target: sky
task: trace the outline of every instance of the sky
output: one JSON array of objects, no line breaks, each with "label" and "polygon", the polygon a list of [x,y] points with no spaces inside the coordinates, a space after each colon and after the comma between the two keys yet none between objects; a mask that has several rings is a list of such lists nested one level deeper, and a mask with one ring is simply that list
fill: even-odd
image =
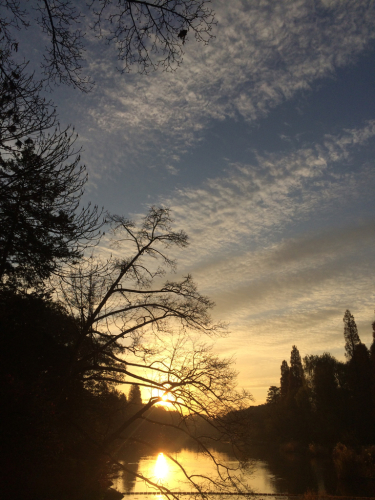
[{"label": "sky", "polygon": [[192,274],[201,292],[217,303],[212,318],[229,322],[230,334],[214,344],[218,353],[235,357],[240,386],[252,392],[256,404],[264,403],[269,385],[279,385],[281,361],[290,358],[291,345],[296,345],[302,356],[330,352],[340,360],[344,360],[343,317],[346,308],[355,316],[361,340],[369,346],[374,318],[375,170],[375,1],[356,0],[215,0],[211,3],[216,15],[215,37],[207,46],[187,39],[183,63],[175,73],[157,71],[146,75],[117,73],[113,50],[92,40],[88,43],[86,71],[97,83],[88,95],[64,86],[53,91],[61,122],[75,125],[90,179],[84,197],[114,213],[136,218],[152,205],[170,206],[176,227],[186,231],[191,245],[177,254],[179,275]]}]

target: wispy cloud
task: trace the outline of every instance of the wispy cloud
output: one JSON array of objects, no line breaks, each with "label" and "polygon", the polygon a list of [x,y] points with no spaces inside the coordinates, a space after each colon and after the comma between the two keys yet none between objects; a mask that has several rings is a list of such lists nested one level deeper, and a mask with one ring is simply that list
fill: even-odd
[{"label": "wispy cloud", "polygon": [[169,165],[166,165],[166,168],[168,172],[172,175],[177,175],[179,171],[175,166],[171,165],[167,164]]},{"label": "wispy cloud", "polygon": [[[373,185],[373,169],[361,164],[358,155],[365,148],[373,150],[371,140],[375,134],[374,122],[370,123],[359,129],[345,130],[337,136],[323,136],[322,143],[283,154],[257,155],[257,163],[230,165],[228,176],[211,179],[197,189],[182,189],[163,202],[173,208],[177,225],[184,228],[191,237],[191,247],[179,256],[181,273],[192,272],[202,290],[215,300],[218,305],[214,316],[228,320],[235,335],[221,342],[223,352],[236,352],[241,373],[246,373],[246,346],[251,342],[253,355],[262,357],[271,344],[279,351],[278,357],[285,356],[292,344],[297,343],[304,353],[330,351],[339,356],[343,354],[342,316],[346,308],[352,308],[360,325],[366,325],[368,329],[363,340],[369,342],[374,299],[373,282],[375,227],[373,220],[351,212],[353,204],[359,203],[362,198],[369,199]],[[347,161],[359,163],[357,169],[349,173],[344,167]]]},{"label": "wispy cloud", "polygon": [[365,169],[361,174],[347,173],[342,167],[343,163],[356,153],[356,147],[364,144],[365,140],[375,135],[374,121],[362,128],[344,131],[340,136],[324,137],[322,143],[286,154],[282,153],[263,155],[257,155],[256,164],[233,164],[229,166],[227,176],[210,179],[198,189],[181,189],[176,192],[176,196],[166,201],[168,205],[173,206],[177,217],[189,233],[193,234],[194,244],[199,246],[202,235],[213,244],[208,249],[206,244],[202,242],[200,255],[211,260],[216,248],[221,254],[225,249],[236,254],[236,248],[240,248],[239,239],[246,241],[249,246],[257,247],[261,244],[267,244],[271,241],[279,241],[288,224],[296,225],[310,219],[312,213],[318,213],[328,208],[341,205],[345,200],[344,191],[354,194],[362,187],[361,181],[365,183],[364,177],[372,174]]},{"label": "wispy cloud", "polygon": [[303,0],[266,1],[249,3],[236,0],[229,2],[222,0],[215,3],[218,21],[216,39],[207,47],[197,48],[193,40],[186,44],[185,62],[175,74],[156,73],[148,76],[126,75],[115,75],[113,67],[105,60],[90,64],[92,73],[99,75],[97,92],[84,104],[90,106],[85,118],[92,126],[90,132],[112,137],[112,141],[120,142],[129,159],[151,151],[162,159],[180,156],[189,147],[202,139],[202,131],[214,121],[241,116],[246,120],[252,121],[267,114],[272,108],[289,99],[302,89],[308,89],[318,79],[332,75],[338,67],[351,63],[375,36],[375,6],[369,4],[366,8],[358,1],[319,2]]},{"label": "wispy cloud", "polygon": [[[350,308],[358,321],[363,341],[369,343],[374,299],[373,284],[375,225],[368,212],[353,211],[353,206],[372,197],[374,187],[373,164],[361,159],[364,152],[366,158],[374,158],[375,122],[371,121],[360,128],[347,129],[336,135],[324,135],[319,143],[286,152],[255,154],[255,162],[229,164],[226,175],[209,179],[198,187],[175,190],[169,198],[163,197],[158,201],[172,208],[176,228],[184,229],[190,237],[190,246],[177,255],[180,274],[192,273],[201,291],[217,302],[214,317],[229,321],[232,335],[218,343],[217,349],[223,352],[236,354],[241,381],[251,389],[258,384],[260,393],[264,394],[265,386],[277,383],[280,360],[288,357],[292,344],[297,344],[303,354],[328,350],[338,356],[343,356],[342,316],[346,308]],[[261,361],[268,357],[268,371],[264,371]],[[356,164],[355,170],[346,168],[348,164]]]},{"label": "wispy cloud", "polygon": [[[343,354],[342,316],[347,306],[355,314],[363,341],[368,342],[371,334],[367,330],[373,311],[374,227],[368,206],[373,198],[375,120],[334,134],[322,135],[318,143],[308,142],[303,129],[299,138],[280,129],[277,136],[284,139],[285,151],[266,152],[264,147],[251,152],[251,160],[234,161],[229,146],[223,153],[228,159],[226,174],[213,175],[202,184],[192,182],[189,188],[181,188],[159,199],[173,209],[177,227],[183,228],[190,236],[191,246],[178,256],[180,273],[192,272],[201,289],[218,303],[214,315],[230,321],[233,335],[219,342],[217,348],[226,353],[237,353],[241,381],[251,380],[251,386],[263,387],[278,382],[280,361],[289,356],[291,345],[297,342],[302,354],[327,350],[338,356]],[[116,74],[104,51],[102,60],[95,55],[89,68],[98,83],[95,93],[72,102],[76,115],[72,115],[86,144],[85,160],[99,179],[103,172],[125,171],[124,182],[129,182],[130,171],[139,177],[150,168],[168,185],[181,177],[183,156],[209,137],[206,133],[213,125],[228,119],[255,124],[278,106],[306,91],[313,91],[322,79],[335,78],[336,69],[353,64],[375,37],[375,4],[340,0],[266,0],[249,2],[217,0],[215,6],[218,22],[216,39],[206,47],[197,47],[191,39],[186,45],[185,61],[175,74],[156,73],[146,76]]]}]

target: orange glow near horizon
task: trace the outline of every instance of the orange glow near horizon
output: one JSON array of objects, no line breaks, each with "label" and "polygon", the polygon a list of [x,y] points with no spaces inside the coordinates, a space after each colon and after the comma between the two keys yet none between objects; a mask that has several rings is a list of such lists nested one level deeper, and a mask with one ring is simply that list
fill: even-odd
[{"label": "orange glow near horizon", "polygon": [[160,398],[160,401],[155,405],[160,406],[162,406],[166,408],[171,408],[172,410],[173,406],[172,404],[175,400],[173,394],[166,392],[162,393],[162,391],[158,390],[153,390],[153,395],[151,396]]}]

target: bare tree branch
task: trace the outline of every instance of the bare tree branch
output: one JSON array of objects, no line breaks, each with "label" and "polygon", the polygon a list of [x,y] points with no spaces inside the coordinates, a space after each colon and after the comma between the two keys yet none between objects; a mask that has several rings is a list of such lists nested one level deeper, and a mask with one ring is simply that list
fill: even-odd
[{"label": "bare tree branch", "polygon": [[[116,48],[120,72],[129,71],[135,66],[141,74],[161,67],[167,71],[174,71],[181,63],[184,55],[183,48],[184,44],[189,41],[189,35],[193,35],[196,41],[207,44],[212,37],[212,28],[215,24],[213,11],[208,7],[210,0],[156,0],[152,2],[137,0],[93,0],[88,4],[66,0],[32,0],[24,8],[18,0],[1,0],[0,7],[2,14],[0,21],[0,47],[3,54],[22,50],[25,37],[19,36],[20,32],[26,30],[35,23],[42,31],[47,41],[41,66],[48,86],[55,84],[67,84],[86,92],[92,88],[93,82],[83,74],[86,33],[81,28],[92,30],[97,36]],[[94,17],[94,22],[89,26],[90,15]]]}]

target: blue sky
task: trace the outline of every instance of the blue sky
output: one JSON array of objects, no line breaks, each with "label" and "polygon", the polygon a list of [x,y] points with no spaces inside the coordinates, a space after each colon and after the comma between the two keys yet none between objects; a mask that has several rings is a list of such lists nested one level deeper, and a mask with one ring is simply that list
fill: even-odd
[{"label": "blue sky", "polygon": [[288,359],[294,343],[303,355],[328,351],[342,360],[344,356],[342,316],[348,307],[356,319],[362,341],[369,345],[374,317],[375,169],[375,5],[374,1],[316,0],[261,0],[255,1],[213,0],[216,16],[215,39],[206,46],[187,40],[183,64],[175,73],[123,74],[116,72],[113,51],[90,40],[87,50],[87,71],[97,83],[93,92],[83,95],[69,88],[58,88],[53,95],[62,122],[75,125],[90,177],[85,197],[113,212],[136,217],[153,204],[171,206],[177,227],[187,231],[191,246],[177,255],[179,274],[192,273],[201,290],[216,302],[213,318],[229,321],[231,334],[217,342],[217,352],[235,356],[240,384],[254,394],[257,403],[264,402],[268,387],[279,383],[281,360]]}]

